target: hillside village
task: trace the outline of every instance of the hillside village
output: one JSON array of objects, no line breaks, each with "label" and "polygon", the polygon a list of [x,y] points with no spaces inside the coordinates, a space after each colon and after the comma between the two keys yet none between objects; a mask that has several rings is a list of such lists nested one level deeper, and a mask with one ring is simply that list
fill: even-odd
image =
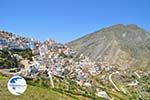
[{"label": "hillside village", "polygon": [[[52,88],[55,88],[55,79],[59,78],[63,80],[63,79],[67,79],[75,81],[79,86],[82,86],[86,88],[95,87],[95,97],[97,94],[97,96],[105,99],[109,99],[113,100],[106,87],[105,86],[111,87],[110,88],[110,90],[116,92],[121,92],[121,95],[126,95],[130,94],[128,90],[125,87],[116,85],[115,81],[116,82],[123,84],[122,82],[124,82],[130,87],[135,87],[139,85],[137,84],[141,84],[139,80],[142,76],[149,75],[146,71],[144,75],[142,71],[135,71],[134,73],[129,71],[124,71],[119,70],[117,65],[111,65],[108,63],[102,63],[94,61],[90,61],[92,60],[90,58],[78,53],[78,52],[72,49],[71,49],[66,45],[59,43],[55,42],[55,41],[50,39],[45,41],[45,42],[36,41],[33,39],[17,36],[11,33],[3,31],[0,31],[0,48],[1,52],[4,50],[12,51],[15,50],[31,50],[32,54],[32,56],[30,53],[30,59],[24,57],[18,54],[14,54],[10,53],[14,57],[17,59],[18,63],[15,69],[15,71],[9,72],[8,73],[8,74],[12,74],[14,75],[18,74],[28,78],[37,78],[41,76],[43,76],[46,78],[50,78],[50,80]],[[2,72],[6,71],[6,74],[8,70],[2,70],[4,69],[1,64],[0,67],[0,71]],[[138,97],[140,98],[144,98],[142,92],[139,92],[142,94]],[[144,92],[144,96],[149,94]],[[102,86],[99,86],[99,83],[101,83]],[[1,56],[1,62],[3,58]],[[11,67],[14,68],[14,66]]]},{"label": "hillside village", "polygon": [[[82,73],[82,70],[80,69],[87,69],[87,72],[94,75],[94,74],[98,74],[100,69],[100,66],[94,62],[91,62],[89,58],[84,56],[81,54],[77,54],[76,51],[73,50],[62,44],[56,42],[52,40],[48,40],[43,43],[32,41],[31,39],[25,38],[17,37],[13,35],[9,35],[11,36],[1,38],[0,40],[1,50],[4,49],[8,48],[9,49],[23,49],[23,50],[27,49],[31,49],[33,53],[35,56],[31,57],[35,60],[33,61],[28,61],[28,64],[36,62],[35,65],[37,62],[37,66],[36,67],[41,70],[45,70],[47,69],[51,71],[54,75],[64,77],[65,75],[65,73],[72,73],[77,72]],[[22,62],[27,60],[26,59],[22,59],[21,63]],[[8,34],[10,33],[2,32],[0,33]],[[34,71],[30,73],[35,75]],[[93,68],[92,68],[88,66],[93,66]],[[28,66],[23,65],[26,67]],[[30,66],[33,67],[35,66]],[[33,63],[32,65],[34,65]]]},{"label": "hillside village", "polygon": [[[92,85],[92,80],[90,77],[90,76],[99,74],[101,71],[102,70],[100,64],[98,64],[95,62],[91,62],[89,58],[84,56],[83,54],[79,54],[75,51],[69,48],[65,45],[58,43],[52,40],[48,40],[43,43],[32,41],[32,39],[19,37],[7,32],[1,31],[1,35],[0,44],[1,50],[6,49],[15,49],[13,50],[19,49],[23,50],[27,49],[31,49],[33,53],[32,61],[30,60],[24,59],[18,55],[17,55],[19,59],[20,63],[20,67],[19,65],[20,71],[15,74],[23,75],[25,77],[33,77],[33,78],[37,77],[41,73],[48,77],[48,76],[66,78],[72,79],[74,80],[81,86],[83,85],[88,87]],[[104,69],[109,70],[108,68],[106,69],[106,68]]]}]

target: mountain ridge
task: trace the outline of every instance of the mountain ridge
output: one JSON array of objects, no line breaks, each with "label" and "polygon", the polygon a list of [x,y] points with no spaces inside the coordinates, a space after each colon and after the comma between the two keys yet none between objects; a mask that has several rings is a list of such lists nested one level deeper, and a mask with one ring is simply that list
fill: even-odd
[{"label": "mountain ridge", "polygon": [[[129,66],[133,66],[144,65],[143,62],[147,61],[148,64],[149,62],[147,59],[149,59],[150,58],[149,41],[149,37],[147,37],[147,32],[143,29],[133,24],[126,25],[120,24],[116,24],[118,25],[114,25],[107,28],[104,28],[100,30],[87,35],[80,38],[76,40],[72,41],[67,44],[70,48],[72,48],[76,50],[80,53],[82,53],[86,56],[90,57],[92,60],[96,60],[103,63],[107,63],[116,64],[120,66],[128,66],[128,67],[125,68],[129,68]],[[145,59],[146,59],[146,60],[142,60]]]}]

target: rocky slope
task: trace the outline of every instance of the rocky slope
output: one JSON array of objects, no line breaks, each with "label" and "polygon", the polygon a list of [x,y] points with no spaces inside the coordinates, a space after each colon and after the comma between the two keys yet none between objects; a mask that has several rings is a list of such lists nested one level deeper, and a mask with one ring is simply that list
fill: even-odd
[{"label": "rocky slope", "polygon": [[102,29],[98,31],[87,35],[79,39],[73,41],[67,44],[70,47],[76,50],[80,53],[82,53],[86,56],[90,57],[91,59],[96,60],[102,63],[106,63],[113,64],[121,66],[120,68],[122,69],[126,69],[130,67],[141,67],[139,66],[145,67],[149,65],[150,57],[150,42],[149,33],[147,32],[143,29],[133,24],[127,25],[118,24],[107,28]]}]

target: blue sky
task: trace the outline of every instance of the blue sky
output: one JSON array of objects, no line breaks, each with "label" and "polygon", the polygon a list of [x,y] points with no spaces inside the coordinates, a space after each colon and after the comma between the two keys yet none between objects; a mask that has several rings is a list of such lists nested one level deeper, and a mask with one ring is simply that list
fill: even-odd
[{"label": "blue sky", "polygon": [[87,34],[98,30],[102,28],[110,26],[116,24],[135,24],[149,31],[150,29],[150,0],[0,0],[0,29],[3,29],[16,34],[23,36],[33,37],[34,38],[42,41],[46,39],[51,38],[59,42],[64,43],[78,38]]}]

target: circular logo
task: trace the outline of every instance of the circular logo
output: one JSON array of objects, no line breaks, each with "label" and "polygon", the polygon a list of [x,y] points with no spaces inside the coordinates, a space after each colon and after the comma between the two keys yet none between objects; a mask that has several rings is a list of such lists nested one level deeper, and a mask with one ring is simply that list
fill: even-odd
[{"label": "circular logo", "polygon": [[20,95],[24,93],[27,87],[27,85],[25,79],[23,77],[16,75],[18,76],[12,76],[14,77],[10,78],[7,85],[8,89],[10,92],[11,93],[14,95]]}]

